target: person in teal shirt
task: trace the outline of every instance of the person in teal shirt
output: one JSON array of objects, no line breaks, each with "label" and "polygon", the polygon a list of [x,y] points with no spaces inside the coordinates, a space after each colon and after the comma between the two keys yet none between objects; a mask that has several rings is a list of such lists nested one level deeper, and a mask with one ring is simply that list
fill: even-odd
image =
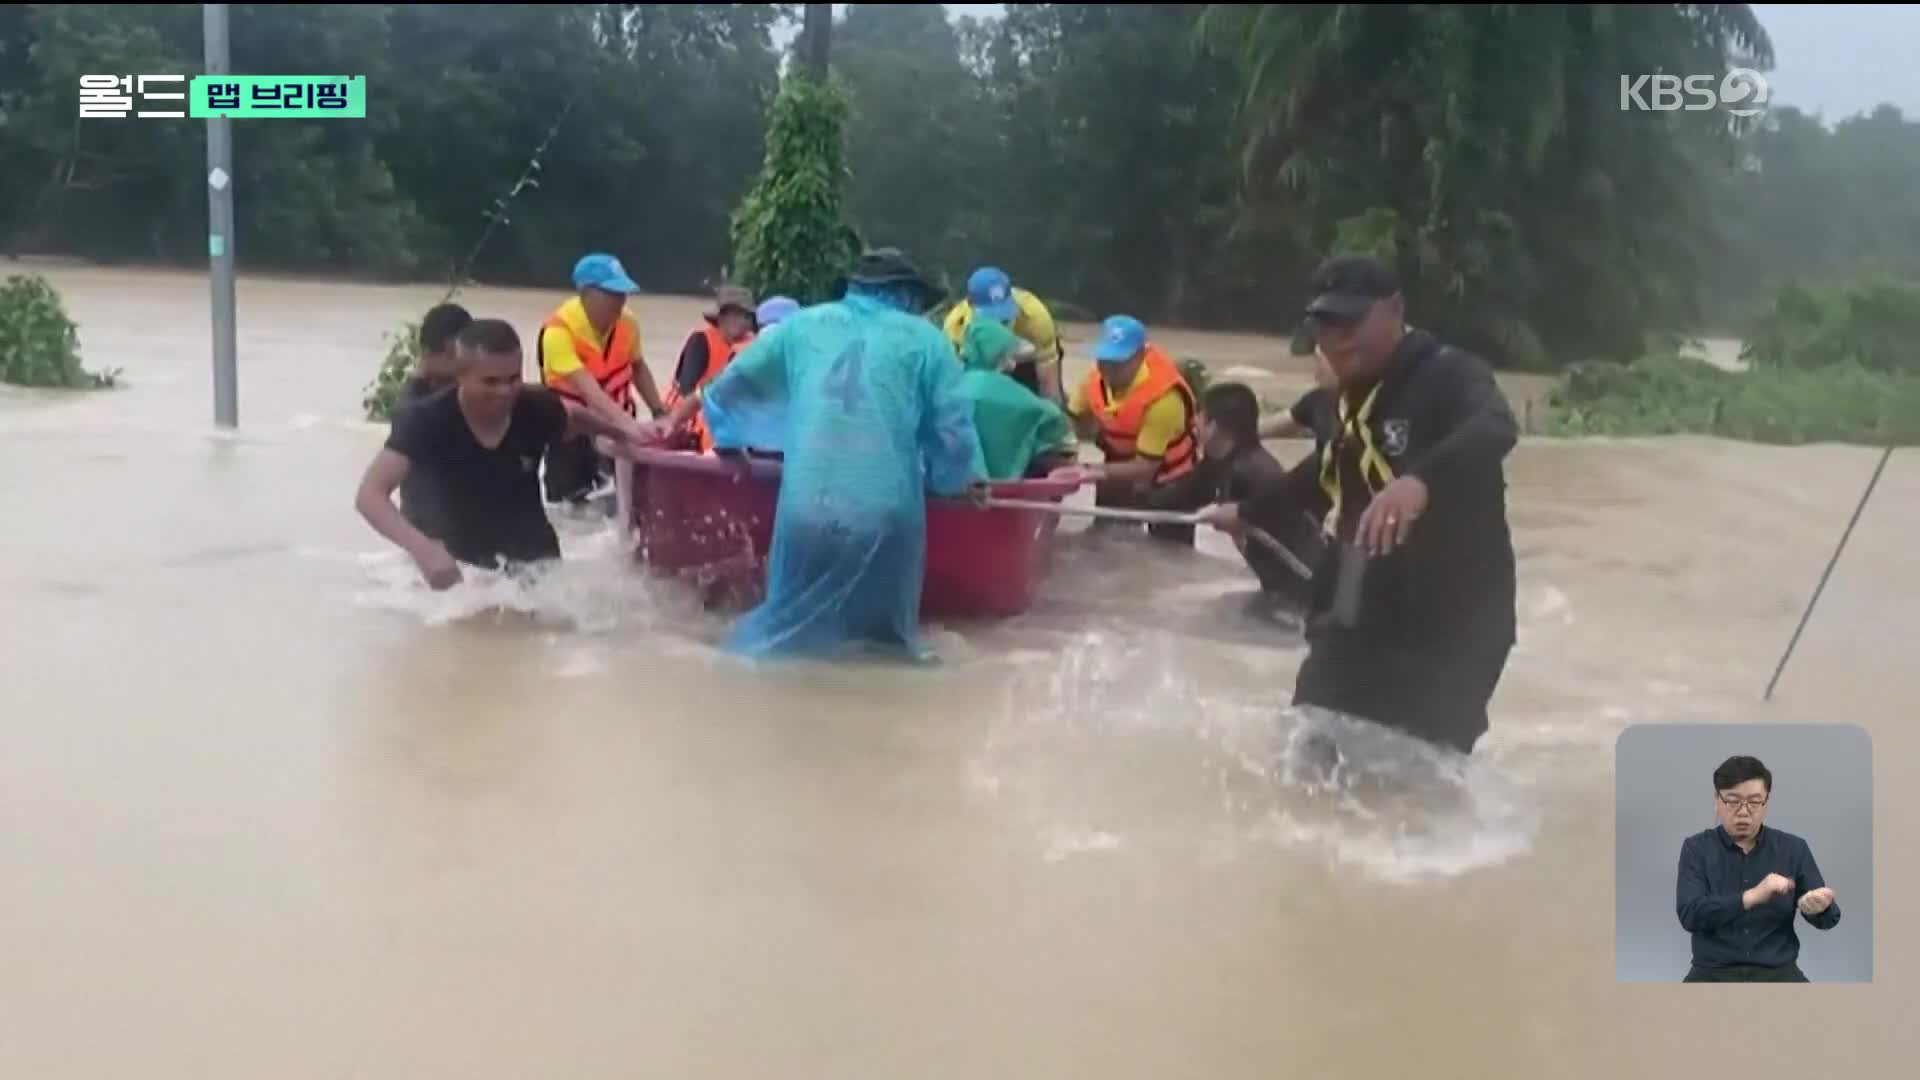
[{"label": "person in teal shirt", "polygon": [[959,390],[972,404],[974,425],[979,439],[980,456],[975,471],[991,481],[1011,481],[1074,461],[1077,442],[1071,422],[1058,405],[1039,396],[1009,373],[1031,349],[1004,321],[976,316],[967,323],[960,352],[964,369]]}]

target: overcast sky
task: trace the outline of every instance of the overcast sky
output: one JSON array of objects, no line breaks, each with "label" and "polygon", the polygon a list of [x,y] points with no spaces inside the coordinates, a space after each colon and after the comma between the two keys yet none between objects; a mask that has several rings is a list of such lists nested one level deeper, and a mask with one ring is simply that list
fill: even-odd
[{"label": "overcast sky", "polygon": [[1777,65],[1769,75],[1775,102],[1792,104],[1834,121],[1890,101],[1911,117],[1920,117],[1920,75],[1911,64],[1911,47],[1920,40],[1920,5],[1857,5],[1763,4],[1754,6],[1773,43]]},{"label": "overcast sky", "polygon": [[[1833,120],[1867,110],[1882,102],[1893,102],[1911,117],[1920,117],[1920,71],[1910,63],[1912,49],[1920,40],[1920,5],[1860,5],[1762,4],[1754,5],[1773,42],[1777,65],[1769,75],[1775,103],[1791,104]],[[948,11],[983,15],[1000,13],[1001,4],[947,4]]]}]

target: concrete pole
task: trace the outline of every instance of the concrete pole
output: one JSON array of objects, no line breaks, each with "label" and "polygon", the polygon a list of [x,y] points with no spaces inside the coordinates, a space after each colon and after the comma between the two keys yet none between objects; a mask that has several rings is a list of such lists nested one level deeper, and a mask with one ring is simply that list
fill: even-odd
[{"label": "concrete pole", "polygon": [[[216,426],[229,429],[237,427],[236,292],[235,285],[232,138],[229,118],[220,116],[208,117],[209,254],[211,262],[214,404]],[[228,22],[228,4],[203,4],[206,74],[218,77],[230,74]]]},{"label": "concrete pole", "polygon": [[830,45],[833,17],[831,4],[807,4],[804,9],[803,28],[804,50],[804,70],[817,81],[824,83],[829,79],[830,59]]}]

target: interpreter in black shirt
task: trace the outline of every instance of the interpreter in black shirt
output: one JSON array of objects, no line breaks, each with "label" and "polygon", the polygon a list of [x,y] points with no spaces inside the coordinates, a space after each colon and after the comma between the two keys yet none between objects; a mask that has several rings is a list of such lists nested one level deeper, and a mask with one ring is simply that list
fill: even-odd
[{"label": "interpreter in black shirt", "polygon": [[[570,406],[548,390],[523,386],[521,343],[511,325],[499,319],[476,320],[459,334],[455,383],[409,405],[397,415],[387,442],[367,468],[357,491],[356,508],[375,530],[409,554],[434,589],[446,589],[461,580],[460,564],[488,568],[507,568],[559,558],[559,542],[542,504],[538,469],[545,450],[562,437],[603,435],[639,445],[652,431],[636,432]],[[439,519],[420,528],[394,506],[391,495],[411,476],[417,476]]]},{"label": "interpreter in black shirt", "polygon": [[[429,310],[421,321],[418,337],[419,353],[414,372],[402,386],[393,410],[395,417],[412,405],[453,384],[457,363],[457,337],[474,319],[461,304],[443,303]],[[401,511],[421,531],[432,532],[440,527],[439,513],[433,503],[433,492],[424,485],[420,474],[410,473],[399,488]]]},{"label": "interpreter in black shirt", "polygon": [[[1193,511],[1213,504],[1242,501],[1258,491],[1285,483],[1286,469],[1260,442],[1259,400],[1250,388],[1237,382],[1211,385],[1203,396],[1196,429],[1202,456],[1195,470],[1156,490],[1148,504],[1155,510]],[[1249,607],[1260,614],[1283,608],[1303,611],[1311,596],[1310,585],[1268,546],[1245,535],[1243,530],[1232,537],[1262,588]],[[1245,521],[1288,547],[1310,565],[1319,557],[1318,525],[1299,508],[1272,507],[1270,513]],[[1310,410],[1313,402],[1303,398],[1303,405]]]},{"label": "interpreter in black shirt", "polygon": [[1307,314],[1308,330],[1339,382],[1332,404],[1316,416],[1316,447],[1285,479],[1236,505],[1213,507],[1202,518],[1231,533],[1247,522],[1305,505],[1323,514],[1334,537],[1316,570],[1306,632],[1309,652],[1297,676],[1293,701],[1392,726],[1466,754],[1488,728],[1487,707],[1516,638],[1515,561],[1505,505],[1504,458],[1517,442],[1518,426],[1484,359],[1406,326],[1403,299],[1395,275],[1375,259],[1336,255],[1315,271]]},{"label": "interpreter in black shirt", "polygon": [[1717,827],[1687,837],[1681,848],[1677,879],[1677,912],[1680,924],[1692,937],[1692,966],[1684,982],[1809,982],[1798,966],[1799,941],[1795,928],[1796,913],[1817,930],[1831,930],[1842,917],[1832,889],[1826,886],[1806,840],[1764,825],[1773,777],[1761,761],[1749,756],[1728,757],[1713,773]]}]

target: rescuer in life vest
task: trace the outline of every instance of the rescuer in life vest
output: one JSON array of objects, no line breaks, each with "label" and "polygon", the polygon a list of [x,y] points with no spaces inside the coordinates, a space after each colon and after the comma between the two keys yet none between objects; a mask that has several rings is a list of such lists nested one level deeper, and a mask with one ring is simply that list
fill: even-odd
[{"label": "rescuer in life vest", "polygon": [[[1101,507],[1147,509],[1155,489],[1180,479],[1196,467],[1198,444],[1195,427],[1197,410],[1195,398],[1174,362],[1148,339],[1146,327],[1132,316],[1118,315],[1105,319],[1092,353],[1097,366],[1072,395],[1067,410],[1082,434],[1094,438],[1105,455],[1105,464],[1092,470],[1097,479],[1096,502]],[[1193,526],[1155,524],[1147,529],[1156,538],[1193,545]]]},{"label": "rescuer in life vest", "polygon": [[714,302],[703,317],[703,324],[691,333],[682,348],[674,378],[665,395],[669,411],[662,425],[670,431],[670,445],[707,452],[712,449],[712,438],[700,414],[698,392],[715,378],[752,339],[757,328],[755,302],[751,292],[737,286],[723,286],[716,290]]},{"label": "rescuer in life vest", "polygon": [[[649,431],[636,421],[635,391],[655,419],[667,411],[642,356],[638,323],[625,309],[627,297],[640,291],[616,258],[609,254],[588,254],[575,263],[572,279],[578,294],[561,305],[539,328],[537,350],[542,383],[569,404],[584,408],[635,436]],[[585,435],[558,441],[547,450],[544,488],[548,501],[582,504],[611,472],[611,462],[600,455]]]}]

